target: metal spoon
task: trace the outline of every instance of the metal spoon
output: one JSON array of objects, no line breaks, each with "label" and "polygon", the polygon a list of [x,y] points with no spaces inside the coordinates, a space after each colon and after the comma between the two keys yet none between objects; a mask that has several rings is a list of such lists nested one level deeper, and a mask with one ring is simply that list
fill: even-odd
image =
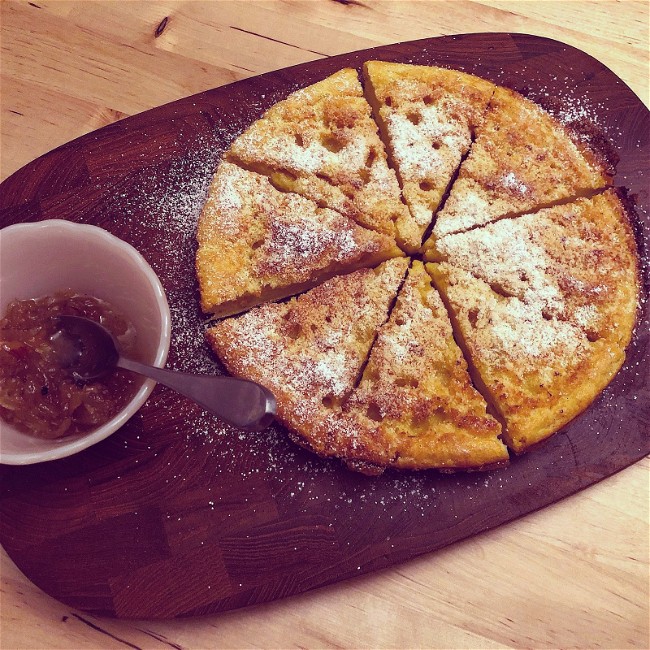
[{"label": "metal spoon", "polygon": [[276,399],[270,391],[257,383],[225,376],[194,375],[153,367],[122,356],[118,352],[117,346],[110,332],[101,325],[87,318],[63,314],[57,318],[58,331],[51,338],[58,358],[63,367],[69,368],[75,379],[85,381],[99,378],[117,367],[132,371],[150,378],[190,398],[215,415],[235,426],[251,430],[262,430],[270,424],[276,411]]}]

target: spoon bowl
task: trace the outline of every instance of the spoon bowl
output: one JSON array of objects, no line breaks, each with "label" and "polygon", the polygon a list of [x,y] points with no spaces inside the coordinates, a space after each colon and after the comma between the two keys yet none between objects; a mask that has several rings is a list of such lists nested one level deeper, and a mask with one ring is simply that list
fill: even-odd
[{"label": "spoon bowl", "polygon": [[67,368],[71,371],[74,378],[79,381],[87,381],[97,379],[111,372],[117,365],[120,357],[115,340],[108,330],[96,322],[86,318],[69,315],[62,315],[57,318],[58,331],[51,337],[51,342],[62,367]]}]

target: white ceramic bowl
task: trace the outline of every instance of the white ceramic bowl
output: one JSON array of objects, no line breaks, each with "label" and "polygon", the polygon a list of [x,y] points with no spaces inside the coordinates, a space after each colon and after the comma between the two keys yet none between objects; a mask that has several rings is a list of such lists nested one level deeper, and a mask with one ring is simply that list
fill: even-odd
[{"label": "white ceramic bowl", "polygon": [[[13,225],[0,230],[0,314],[4,314],[9,303],[16,299],[37,298],[65,290],[91,295],[111,303],[132,322],[135,328],[142,361],[163,368],[170,346],[171,322],[168,304],[159,279],[144,258],[135,248],[99,227],[58,220]],[[144,403],[156,384],[153,380],[146,380],[131,401],[111,420],[89,433],[52,440],[41,440],[22,433],[0,419],[0,463],[15,465],[29,464],[62,458],[82,450],[106,438],[130,419]]]}]

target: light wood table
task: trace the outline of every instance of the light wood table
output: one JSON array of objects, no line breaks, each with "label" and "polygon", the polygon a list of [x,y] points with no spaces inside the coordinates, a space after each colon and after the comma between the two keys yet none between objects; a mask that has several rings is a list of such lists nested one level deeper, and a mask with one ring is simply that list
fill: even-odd
[{"label": "light wood table", "polygon": [[[68,608],[42,593],[19,572],[3,551],[1,557],[0,648],[34,648],[393,647],[582,647],[649,648],[649,464],[647,459],[569,499],[496,530],[394,568],[273,603],[204,618],[161,622],[104,620]],[[1,179],[53,147],[125,116],[204,90],[255,74],[326,56],[388,43],[455,33],[490,31],[517,31],[558,39],[586,51],[611,68],[648,104],[648,4],[644,2],[412,2],[365,0],[326,0],[294,2],[65,2],[36,0],[2,2]]]}]

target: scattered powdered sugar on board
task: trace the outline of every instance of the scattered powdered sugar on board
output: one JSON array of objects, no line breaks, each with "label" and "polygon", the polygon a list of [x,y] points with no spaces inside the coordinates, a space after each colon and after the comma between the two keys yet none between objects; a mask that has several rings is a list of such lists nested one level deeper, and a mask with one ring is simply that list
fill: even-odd
[{"label": "scattered powdered sugar on board", "polygon": [[150,168],[143,171],[138,182],[132,185],[129,192],[115,196],[113,210],[131,221],[135,236],[151,237],[152,233],[158,234],[156,241],[156,255],[148,260],[163,281],[170,275],[193,273],[196,226],[217,161],[216,153],[207,148],[196,151],[191,151],[184,157],[174,160],[168,166]]},{"label": "scattered powdered sugar on board", "polygon": [[[108,211],[129,224],[131,243],[141,250],[163,283],[168,299],[172,323],[172,338],[167,366],[174,370],[213,375],[218,369],[204,342],[204,316],[200,313],[194,269],[196,227],[220,153],[211,139],[205,136],[198,136],[185,155],[166,164],[145,168],[139,172],[127,191],[115,194],[109,202]],[[146,255],[153,245],[156,255]]]},{"label": "scattered powdered sugar on board", "polygon": [[479,499],[481,494],[494,493],[494,488],[504,488],[511,478],[511,469],[505,468],[487,474],[479,473],[440,474],[434,471],[413,473],[390,470],[380,477],[362,476],[345,468],[339,460],[319,458],[291,442],[282,427],[273,425],[262,432],[250,432],[239,430],[223,423],[204,411],[199,413],[194,412],[179,430],[180,436],[185,432],[183,448],[178,452],[187,455],[187,463],[200,454],[207,483],[218,485],[223,482],[235,482],[245,491],[254,492],[262,483],[278,503],[290,503],[293,513],[314,513],[321,515],[328,511],[335,513],[338,520],[348,518],[353,521],[361,508],[380,508],[375,517],[396,521],[403,517],[422,517],[440,505],[440,499],[451,491],[458,493],[463,492],[468,500]]},{"label": "scattered powdered sugar on board", "polygon": [[[156,235],[157,257],[148,259],[165,285],[172,321],[172,338],[167,367],[178,371],[203,374],[221,374],[222,370],[204,340],[206,321],[199,308],[197,288],[194,277],[195,234],[198,220],[219,158],[207,143],[170,164],[145,169],[131,186],[130,191],[114,196],[109,209],[130,223],[133,242]],[[334,477],[347,472],[338,461],[319,459],[290,442],[282,428],[275,426],[261,433],[253,433],[235,429],[204,410],[187,407],[187,413],[175,424],[178,434],[184,438],[185,453],[191,455],[200,454],[211,460],[215,475],[232,473],[239,480],[251,480],[261,475],[278,483],[277,490],[295,497],[301,495],[312,501],[317,501],[315,486],[322,475]],[[399,478],[394,482],[402,487],[391,499],[405,502],[407,494],[415,489],[413,479]],[[330,492],[346,503],[352,499],[351,493],[339,491],[333,481]],[[369,500],[377,485],[359,493],[354,491],[355,498]],[[285,491],[285,476],[303,475],[303,480],[286,479],[293,489]],[[320,371],[326,376],[332,373],[330,368],[321,364]]]},{"label": "scattered powdered sugar on board", "polygon": [[198,417],[198,425],[187,439],[188,454],[207,453],[215,463],[215,472],[223,481],[228,475],[244,485],[250,480],[254,486],[261,478],[271,487],[276,498],[294,502],[294,507],[307,511],[322,504],[331,504],[335,511],[361,505],[392,506],[390,505],[409,506],[422,512],[436,505],[436,482],[432,475],[390,472],[380,477],[363,477],[343,467],[338,459],[321,459],[302,449],[288,440],[286,433],[278,425],[261,432],[245,432],[227,426],[215,427],[209,414]]},{"label": "scattered powdered sugar on board", "polygon": [[221,368],[209,349],[205,339],[206,323],[197,303],[198,297],[193,293],[176,292],[168,294],[172,326],[172,338],[167,367],[178,371],[196,374],[222,374]]}]

